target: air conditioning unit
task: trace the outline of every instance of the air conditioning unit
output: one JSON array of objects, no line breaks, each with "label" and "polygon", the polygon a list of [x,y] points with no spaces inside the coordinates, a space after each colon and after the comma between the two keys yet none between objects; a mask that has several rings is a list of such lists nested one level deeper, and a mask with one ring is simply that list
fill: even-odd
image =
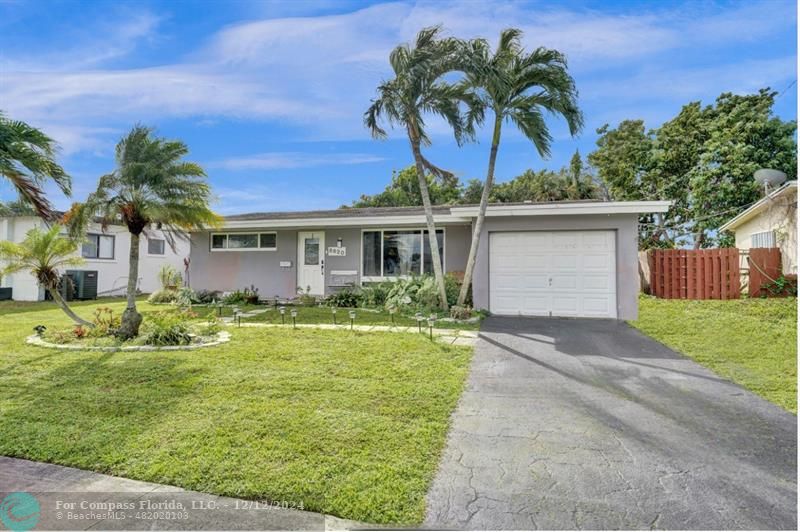
[{"label": "air conditioning unit", "polygon": [[71,270],[67,270],[63,278],[59,288],[64,299],[68,301],[73,300],[97,299],[98,275],[98,271]]}]

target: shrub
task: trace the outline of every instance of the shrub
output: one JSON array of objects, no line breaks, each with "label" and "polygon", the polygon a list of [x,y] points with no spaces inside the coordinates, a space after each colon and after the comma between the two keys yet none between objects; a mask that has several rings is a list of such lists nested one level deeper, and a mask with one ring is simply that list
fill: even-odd
[{"label": "shrub", "polygon": [[[459,277],[452,273],[449,273],[444,276],[445,282],[445,288],[449,307],[450,306],[457,305],[458,297],[463,281]],[[467,296],[465,302],[465,306],[472,306],[472,293],[471,286],[467,293]]]},{"label": "shrub", "polygon": [[108,307],[98,307],[95,311],[93,321],[95,327],[87,331],[87,336],[94,338],[98,338],[112,335],[121,323],[121,319],[119,316],[115,316],[113,310]]},{"label": "shrub", "polygon": [[245,295],[243,291],[239,290],[235,290],[224,295],[222,299],[222,302],[227,305],[240,304],[245,302]]},{"label": "shrub", "polygon": [[182,276],[174,266],[170,265],[164,265],[159,271],[158,278],[163,290],[172,288],[176,288],[182,284]]},{"label": "shrub", "polygon": [[211,290],[201,290],[196,292],[194,296],[195,298],[194,302],[200,304],[207,304],[213,302],[211,301],[219,300],[220,296],[220,292]]},{"label": "shrub", "polygon": [[197,333],[202,336],[211,336],[215,335],[221,331],[222,327],[220,323],[214,316],[210,316],[205,324],[198,327]]},{"label": "shrub", "polygon": [[360,294],[361,296],[361,306],[369,308],[374,308],[383,307],[386,302],[386,299],[390,291],[394,284],[392,281],[384,281],[382,282],[369,284],[362,286]]},{"label": "shrub", "polygon": [[177,295],[177,290],[163,289],[152,293],[148,298],[148,303],[171,303],[175,302]]},{"label": "shrub", "polygon": [[190,328],[187,322],[190,315],[173,311],[163,311],[150,314],[146,317],[142,326],[142,332],[141,339],[144,344],[158,346],[181,345],[187,345],[191,343]]},{"label": "shrub", "polygon": [[345,288],[329,296],[326,300],[327,305],[337,307],[358,307],[361,301],[361,294],[353,288]]},{"label": "shrub", "polygon": [[451,319],[462,320],[466,320],[471,318],[473,311],[471,307],[467,306],[452,305],[449,310]]},{"label": "shrub", "polygon": [[188,287],[180,287],[176,292],[175,296],[174,303],[179,306],[188,306],[197,301],[195,291]]}]

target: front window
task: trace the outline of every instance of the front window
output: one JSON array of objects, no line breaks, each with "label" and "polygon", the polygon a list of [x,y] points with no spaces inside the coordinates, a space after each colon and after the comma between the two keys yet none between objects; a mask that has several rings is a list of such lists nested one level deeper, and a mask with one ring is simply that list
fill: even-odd
[{"label": "front window", "polygon": [[93,234],[88,234],[86,240],[82,245],[81,254],[83,258],[98,259],[114,259],[114,246],[115,238],[113,235]]},{"label": "front window", "polygon": [[153,255],[165,255],[165,239],[152,239],[148,238],[148,254]]},{"label": "front window", "polygon": [[215,233],[211,235],[211,251],[245,251],[249,250],[272,251],[277,249],[277,235],[273,232],[268,233]]},{"label": "front window", "polygon": [[[415,275],[433,272],[431,255],[427,231],[419,230],[372,230],[362,232],[362,275],[366,280]],[[440,256],[444,257],[444,230],[436,230]]]}]

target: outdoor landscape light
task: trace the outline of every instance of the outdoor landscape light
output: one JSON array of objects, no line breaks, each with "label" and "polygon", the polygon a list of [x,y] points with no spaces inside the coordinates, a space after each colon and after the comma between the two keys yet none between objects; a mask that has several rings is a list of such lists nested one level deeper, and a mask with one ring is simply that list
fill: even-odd
[{"label": "outdoor landscape light", "polygon": [[395,324],[395,320],[394,316],[397,310],[396,306],[393,305],[389,306],[388,311],[390,315],[392,326],[396,325]]},{"label": "outdoor landscape light", "polygon": [[351,325],[351,330],[353,330],[355,317],[356,317],[356,313],[354,310],[350,310],[349,312],[349,316]]},{"label": "outdoor landscape light", "polygon": [[296,328],[296,318],[298,313],[296,309],[291,309],[291,312],[290,312],[292,319],[293,324],[293,328]]},{"label": "outdoor landscape light", "polygon": [[433,336],[432,335],[433,328],[435,323],[435,316],[431,315],[428,319],[427,322],[429,326],[430,334],[430,338],[432,341]]},{"label": "outdoor landscape light", "polygon": [[421,332],[421,326],[422,322],[424,319],[421,313],[417,312],[415,315],[415,318],[418,324],[418,332],[422,333]]},{"label": "outdoor landscape light", "polygon": [[281,317],[282,324],[285,324],[285,311],[286,311],[285,307],[281,306],[279,309],[279,310]]},{"label": "outdoor landscape light", "polygon": [[332,307],[331,310],[332,311],[333,323],[335,325],[337,324],[336,319],[336,315],[337,311],[336,307]]}]

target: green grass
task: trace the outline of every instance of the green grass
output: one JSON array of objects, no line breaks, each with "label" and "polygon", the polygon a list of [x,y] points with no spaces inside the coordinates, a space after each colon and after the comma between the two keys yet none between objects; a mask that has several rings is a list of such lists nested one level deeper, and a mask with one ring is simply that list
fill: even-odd
[{"label": "green grass", "polygon": [[[337,308],[337,324],[349,324],[349,318],[348,314],[351,309],[356,311],[355,325],[379,325],[388,326],[392,325],[391,315],[385,310],[377,311],[359,308],[353,309],[345,308]],[[287,323],[291,323],[290,310],[294,309],[298,311],[297,324],[315,324],[319,323],[332,324],[333,320],[332,312],[330,307],[295,306],[286,308],[285,318]],[[255,309],[270,309],[266,312],[243,320],[244,321],[281,324],[281,315],[275,307],[261,306],[256,307],[243,305],[239,308],[244,312]],[[464,330],[479,330],[480,322],[471,323],[444,321],[437,319],[435,327],[440,328]],[[404,316],[396,313],[394,323],[399,326],[418,326],[414,316]],[[203,307],[194,307],[195,312],[206,314]],[[224,308],[223,315],[231,316],[231,308]],[[428,327],[425,321],[423,328]]]},{"label": "green grass", "polygon": [[793,298],[751,299],[720,301],[663,300],[650,297],[640,297],[639,320],[630,323],[639,330],[707,367],[722,377],[729,379],[793,413],[797,413],[797,300]]},{"label": "green grass", "polygon": [[[34,325],[66,326],[69,322],[53,304],[40,303],[0,316],[0,454],[44,461],[222,495],[287,502],[311,510],[367,522],[413,524],[423,520],[425,494],[436,471],[451,414],[462,391],[472,349],[432,343],[423,335],[297,329],[232,329],[232,342],[223,346],[187,352],[61,352],[22,344]],[[77,304],[76,309],[82,316],[91,316],[92,304]],[[144,312],[164,309],[141,303]],[[122,302],[109,305],[121,312]],[[6,307],[14,304],[0,303],[0,315]]]}]

